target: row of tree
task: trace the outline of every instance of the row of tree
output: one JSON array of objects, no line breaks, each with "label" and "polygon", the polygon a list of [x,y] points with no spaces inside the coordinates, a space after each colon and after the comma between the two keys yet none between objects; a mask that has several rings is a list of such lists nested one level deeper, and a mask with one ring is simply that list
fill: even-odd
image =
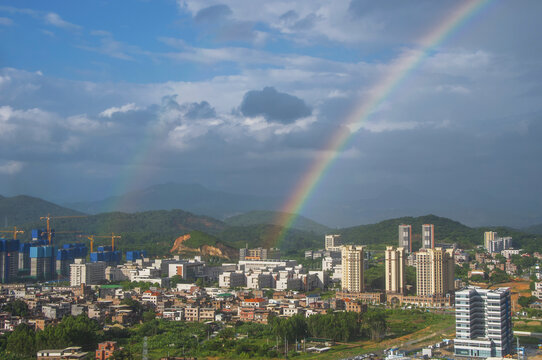
[{"label": "row of tree", "polygon": [[371,309],[364,313],[344,312],[333,312],[306,317],[300,314],[289,318],[281,318],[275,317],[271,319],[270,323],[273,333],[281,339],[287,339],[291,341],[299,340],[307,337],[322,338],[345,342],[357,339],[369,338],[375,341],[380,341],[388,329],[386,311]]}]

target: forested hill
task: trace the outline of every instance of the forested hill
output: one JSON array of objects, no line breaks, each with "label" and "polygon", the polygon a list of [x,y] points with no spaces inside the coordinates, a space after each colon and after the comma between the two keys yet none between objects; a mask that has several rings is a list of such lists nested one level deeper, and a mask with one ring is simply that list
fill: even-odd
[{"label": "forested hill", "polygon": [[388,245],[397,245],[398,237],[398,225],[403,224],[408,224],[412,225],[413,249],[418,249],[421,245],[421,230],[423,224],[434,224],[435,228],[435,242],[451,244],[456,243],[461,246],[466,248],[470,248],[483,243],[483,233],[490,230],[498,232],[499,236],[513,236],[515,246],[521,247],[535,251],[542,251],[542,244],[538,244],[535,236],[516,230],[505,227],[491,227],[471,228],[456,221],[446,218],[433,215],[428,215],[417,217],[404,217],[387,220],[374,224],[364,225],[336,230],[337,233],[342,235],[342,243],[364,244],[377,246],[382,248]]},{"label": "forested hill", "polygon": [[[230,217],[224,220],[228,225],[235,226],[262,225],[280,225],[277,221],[280,215],[285,215],[286,213],[271,211],[251,211],[246,213]],[[295,219],[291,227],[295,229],[309,232],[322,235],[330,231],[330,228],[303,216],[299,215]]]},{"label": "forested hill", "polygon": [[49,214],[52,216],[65,216],[84,215],[81,212],[60,206],[42,199],[24,195],[18,195],[20,196],[6,197],[0,196],[0,227],[7,227],[18,226],[32,222],[38,222],[39,218]]}]

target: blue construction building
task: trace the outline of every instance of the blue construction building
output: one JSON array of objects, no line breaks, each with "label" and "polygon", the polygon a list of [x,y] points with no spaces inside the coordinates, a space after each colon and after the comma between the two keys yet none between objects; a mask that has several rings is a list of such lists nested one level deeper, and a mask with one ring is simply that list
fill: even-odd
[{"label": "blue construction building", "polygon": [[88,249],[85,244],[81,243],[72,243],[70,244],[64,244],[61,248],[57,249],[56,254],[56,270],[59,277],[69,277],[70,273],[70,264],[74,263],[75,259],[85,259],[88,253]]},{"label": "blue construction building", "polygon": [[5,239],[0,239],[0,283],[8,283],[13,281],[17,278],[18,272],[19,244],[19,240]]},{"label": "blue construction building", "polygon": [[107,263],[109,265],[116,265],[120,263],[122,259],[122,253],[119,251],[113,251],[112,246],[108,245],[106,246],[99,246],[96,252],[92,252],[90,255],[90,262],[93,263],[102,261]]}]

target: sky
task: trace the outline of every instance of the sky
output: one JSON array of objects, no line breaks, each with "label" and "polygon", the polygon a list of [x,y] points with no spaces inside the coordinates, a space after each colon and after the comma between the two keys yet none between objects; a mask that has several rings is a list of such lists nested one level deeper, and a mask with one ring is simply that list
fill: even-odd
[{"label": "sky", "polygon": [[[28,194],[59,202],[95,200],[156,184],[169,182],[196,183],[222,191],[287,198],[313,162],[326,150],[324,145],[403,53],[421,48],[420,40],[437,28],[462,1],[452,0],[387,1],[351,0],[318,1],[192,0],[43,1],[3,0],[0,9],[0,195]],[[490,1],[440,42],[354,132],[310,196],[306,206],[331,199],[337,202],[374,197],[396,187],[432,197],[484,202],[488,197],[501,206],[542,205],[542,161],[542,101],[541,24],[542,2],[535,0],[505,1]]]}]

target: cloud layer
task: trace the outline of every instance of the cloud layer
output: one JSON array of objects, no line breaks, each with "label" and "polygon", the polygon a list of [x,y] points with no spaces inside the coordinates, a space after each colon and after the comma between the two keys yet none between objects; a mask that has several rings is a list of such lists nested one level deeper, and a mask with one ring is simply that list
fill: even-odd
[{"label": "cloud layer", "polygon": [[[127,18],[117,22],[97,21],[100,10],[89,4],[85,18],[76,10],[18,8],[16,3],[0,7],[0,30],[7,39],[1,50],[8,56],[0,71],[0,185],[8,194],[29,193],[67,201],[102,197],[130,189],[168,181],[195,182],[232,192],[259,193],[286,198],[312,162],[328,154],[329,140],[383,80],[403,53],[419,51],[419,39],[431,31],[457,6],[457,1],[377,2],[357,0],[277,2],[188,0],[151,7],[145,2],[133,4],[134,24]],[[405,77],[354,132],[313,195],[314,202],[329,198],[337,202],[371,196],[397,185],[429,194],[455,197],[482,191],[502,199],[503,204],[525,203],[542,195],[536,179],[542,177],[542,168],[537,158],[542,151],[539,139],[542,134],[541,68],[538,59],[542,51],[536,36],[541,26],[535,13],[540,13],[540,2],[526,1],[523,8],[500,2],[484,8],[471,22],[456,30]],[[19,35],[22,28],[30,40],[27,44]],[[153,26],[139,29],[147,18]],[[30,180],[39,174],[39,184]],[[42,54],[40,60],[30,54]]]}]

